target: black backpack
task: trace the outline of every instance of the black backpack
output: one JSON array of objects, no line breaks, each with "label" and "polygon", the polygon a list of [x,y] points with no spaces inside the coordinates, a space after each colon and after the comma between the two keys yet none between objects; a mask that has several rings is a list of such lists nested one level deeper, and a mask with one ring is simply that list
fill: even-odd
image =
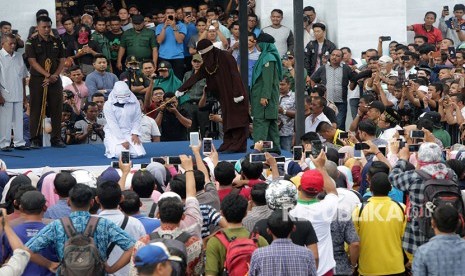
[{"label": "black backpack", "polygon": [[416,170],[416,172],[424,181],[424,187],[423,194],[424,198],[423,203],[418,215],[420,230],[426,238],[428,240],[435,235],[431,225],[431,218],[435,208],[444,205],[451,205],[458,211],[460,223],[457,229],[456,233],[464,237],[465,223],[464,225],[465,209],[461,191],[458,185],[453,179],[453,172],[449,171],[447,175],[444,179],[437,179],[422,170]]},{"label": "black backpack", "polygon": [[171,261],[172,269],[172,276],[182,276],[186,275],[187,267],[187,251],[185,245],[185,243],[193,236],[186,232],[182,232],[178,237],[174,238],[170,235],[166,234],[162,236],[159,235],[158,232],[154,232],[149,235],[150,239],[150,243],[157,242],[161,242],[166,245],[170,254],[174,256],[179,256],[182,260],[181,262],[175,261]]}]

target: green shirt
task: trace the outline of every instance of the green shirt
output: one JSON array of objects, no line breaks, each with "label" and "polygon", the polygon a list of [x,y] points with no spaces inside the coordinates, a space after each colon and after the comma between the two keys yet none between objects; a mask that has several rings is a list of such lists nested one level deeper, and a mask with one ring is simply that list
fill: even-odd
[{"label": "green shirt", "polygon": [[111,53],[110,44],[108,39],[104,34],[98,33],[95,31],[92,35],[92,40],[93,40],[98,43],[101,49],[103,55],[109,60],[111,59]]},{"label": "green shirt", "polygon": [[158,48],[158,45],[156,41],[155,33],[151,30],[143,28],[138,34],[133,28],[124,32],[121,38],[121,42],[120,47],[126,48],[126,56],[134,55],[139,61],[146,59],[152,59],[152,48]]},{"label": "green shirt", "polygon": [[[205,275],[220,275],[223,270],[223,266],[226,258],[226,248],[222,244],[216,237],[211,237],[208,241],[206,249],[206,256]],[[234,237],[241,238],[247,238],[250,236],[250,232],[244,227],[238,228],[230,228],[224,229],[224,232],[228,238]],[[263,247],[268,245],[268,242],[261,235],[258,240],[258,247]]]},{"label": "green shirt", "polygon": [[434,128],[432,133],[433,133],[434,136],[442,142],[444,148],[450,147],[451,145],[451,137],[449,133],[443,129],[438,129]]}]

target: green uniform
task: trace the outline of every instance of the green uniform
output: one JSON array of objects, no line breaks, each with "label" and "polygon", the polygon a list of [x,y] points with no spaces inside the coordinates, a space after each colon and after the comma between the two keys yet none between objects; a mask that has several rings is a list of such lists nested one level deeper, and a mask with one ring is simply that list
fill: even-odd
[{"label": "green uniform", "polygon": [[155,35],[153,31],[148,29],[143,28],[140,32],[136,32],[133,28],[124,32],[121,38],[121,42],[120,47],[126,48],[126,56],[134,55],[139,61],[146,59],[152,59],[152,49],[158,46]]},{"label": "green uniform", "polygon": [[108,61],[111,59],[111,55],[110,44],[109,40],[104,34],[98,33],[96,31],[92,34],[91,38],[96,42],[97,42],[100,47],[101,51],[102,54],[106,57]]},{"label": "green uniform", "polygon": [[[282,78],[282,71],[280,59],[274,44],[266,43],[258,43],[262,52],[254,68],[252,79],[252,86],[250,99],[251,103],[253,122],[253,138],[255,142],[260,141],[273,141],[273,151],[280,151],[280,141],[278,123],[279,93],[279,83]],[[268,99],[268,105],[264,107],[259,103],[262,98]]]},{"label": "green uniform", "polygon": [[434,128],[432,134],[438,139],[442,142],[444,148],[450,147],[451,145],[451,137],[449,133],[443,129],[440,129]]}]

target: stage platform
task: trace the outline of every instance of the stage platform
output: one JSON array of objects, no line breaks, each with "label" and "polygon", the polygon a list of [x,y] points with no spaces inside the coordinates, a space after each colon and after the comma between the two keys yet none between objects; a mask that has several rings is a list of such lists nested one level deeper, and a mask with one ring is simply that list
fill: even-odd
[{"label": "stage platform", "polygon": [[[9,171],[15,171],[19,172],[28,169],[35,170],[47,166],[55,168],[61,168],[65,169],[80,168],[89,169],[92,171],[99,171],[110,165],[111,161],[115,161],[117,159],[109,159],[104,156],[105,149],[103,144],[98,145],[70,145],[63,149],[50,147],[26,151],[15,150],[11,152],[0,152],[0,157],[6,164]],[[149,163],[152,157],[171,156],[177,156],[183,154],[193,155],[189,147],[189,141],[182,141],[180,142],[170,142],[148,143],[144,144],[147,155],[143,157],[132,160],[134,168],[139,168],[141,163]],[[219,160],[237,160],[243,157],[246,153],[223,154],[219,153]],[[253,140],[248,140],[247,152],[251,152],[250,146],[253,144]],[[217,149],[222,142],[220,140],[212,141]],[[291,157],[291,153],[283,151],[282,156]]]}]

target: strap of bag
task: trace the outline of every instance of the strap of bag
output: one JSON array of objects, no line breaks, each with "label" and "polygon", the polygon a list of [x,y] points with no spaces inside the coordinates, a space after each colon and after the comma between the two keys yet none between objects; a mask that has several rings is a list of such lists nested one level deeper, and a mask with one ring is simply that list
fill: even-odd
[{"label": "strap of bag", "polygon": [[60,219],[60,220],[62,224],[66,234],[68,237],[69,238],[73,237],[76,233],[76,231],[72,222],[69,217],[64,217]]},{"label": "strap of bag", "polygon": [[93,235],[96,229],[98,222],[100,218],[99,217],[95,217],[91,216],[88,222],[85,230],[84,231],[84,235],[88,237],[93,237]]},{"label": "strap of bag", "polygon": [[[106,254],[108,258],[109,256],[116,245],[115,241],[114,243],[113,241],[107,249]],[[121,226],[122,230],[125,230],[125,228],[128,222],[129,218],[130,217],[126,216],[124,218]]]},{"label": "strap of bag", "polygon": [[151,207],[150,211],[148,215],[148,217],[153,218],[154,218],[155,212],[157,207],[157,203],[153,203]]},{"label": "strap of bag", "polygon": [[223,230],[219,230],[221,231],[218,231],[215,235],[223,245],[226,249],[227,249],[231,240],[227,237]]},{"label": "strap of bag", "polygon": [[176,240],[177,240],[183,243],[184,245],[191,237],[191,235],[190,234],[186,232],[182,232],[177,238],[176,236]]},{"label": "strap of bag", "polygon": [[81,93],[76,84],[73,82],[72,85],[77,94],[79,98],[82,98]]},{"label": "strap of bag", "polygon": [[153,232],[149,234],[150,241],[151,240],[153,240],[161,238],[159,234],[157,233],[159,232]]}]

